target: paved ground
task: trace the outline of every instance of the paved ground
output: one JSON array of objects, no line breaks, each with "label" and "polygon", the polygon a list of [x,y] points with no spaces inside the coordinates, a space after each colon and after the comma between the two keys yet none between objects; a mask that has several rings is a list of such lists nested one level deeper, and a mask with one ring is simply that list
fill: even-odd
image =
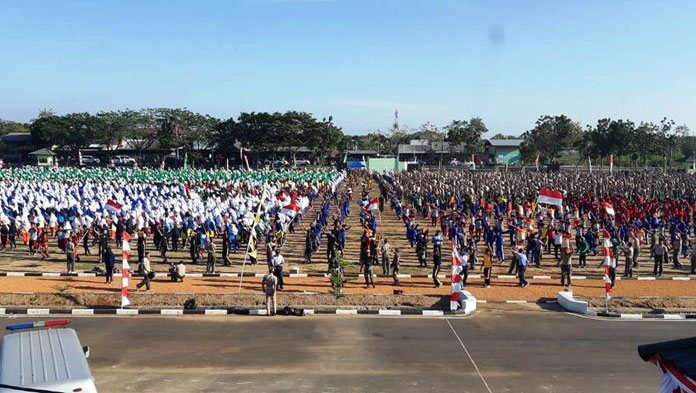
[{"label": "paved ground", "polygon": [[[328,317],[98,317],[73,318],[73,325],[79,332],[82,343],[92,347],[91,367],[101,392],[215,392],[232,391],[279,392],[412,392],[437,391],[460,392],[653,392],[658,390],[660,377],[657,369],[639,359],[636,349],[638,344],[691,336],[695,330],[693,322],[596,320],[547,311],[488,310],[466,319],[446,318]],[[5,324],[22,321],[18,318],[0,320]]]}]

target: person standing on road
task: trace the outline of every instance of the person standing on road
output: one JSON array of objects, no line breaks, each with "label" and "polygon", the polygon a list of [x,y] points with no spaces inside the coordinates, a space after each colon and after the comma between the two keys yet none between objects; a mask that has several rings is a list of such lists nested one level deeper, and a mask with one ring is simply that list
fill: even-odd
[{"label": "person standing on road", "polygon": [[441,269],[442,256],[441,255],[441,248],[434,249],[433,258],[433,265],[432,276],[434,284],[436,288],[440,287],[442,284],[437,277]]},{"label": "person standing on road", "polygon": [[639,266],[637,261],[640,254],[640,240],[637,233],[632,232],[631,235],[631,240],[633,251],[633,255],[632,259],[633,263],[633,268],[638,268]]},{"label": "person standing on road", "polygon": [[490,288],[491,277],[492,271],[492,250],[488,246],[485,250],[483,258],[483,264],[484,286],[486,288]]},{"label": "person standing on road", "polygon": [[633,261],[634,261],[633,257],[634,255],[633,242],[629,241],[630,242],[622,242],[622,252],[625,257],[625,269],[623,277],[633,277]]},{"label": "person standing on road", "polygon": [[374,289],[375,287],[373,276],[373,258],[370,257],[360,262],[362,262],[361,267],[363,270],[365,282],[365,288],[367,288],[371,285]]},{"label": "person standing on road", "polygon": [[[561,250],[561,258],[557,265],[557,267],[560,263],[561,271],[561,284],[564,288],[572,286],[571,285],[572,266],[571,259],[572,254],[570,249],[566,249],[565,251]],[[565,284],[567,279],[567,285]]]},{"label": "person standing on road", "polygon": [[517,249],[517,253],[513,247],[513,252],[515,255],[517,260],[518,272],[519,282],[518,286],[523,287],[527,287],[528,283],[525,278],[525,274],[528,262],[528,260],[522,248]]},{"label": "person standing on road", "polygon": [[74,245],[71,241],[67,241],[65,244],[65,249],[67,261],[67,272],[69,273],[73,273],[75,268],[75,249]]},{"label": "person standing on road", "polygon": [[273,273],[277,279],[277,289],[283,290],[284,286],[283,275],[283,270],[284,258],[280,252],[280,247],[276,247],[275,254],[272,259],[273,269]]},{"label": "person standing on road", "polygon": [[104,252],[105,254],[103,259],[105,267],[106,283],[111,284],[113,280],[113,273],[115,265],[115,257],[111,247],[107,245],[107,246]]},{"label": "person standing on road", "polygon": [[682,269],[682,265],[679,259],[679,254],[682,248],[682,241],[681,236],[677,235],[675,237],[674,235],[674,240],[672,242],[672,260],[674,268],[678,269]]},{"label": "person standing on road", "polygon": [[389,262],[391,251],[391,247],[388,242],[386,238],[384,238],[382,247],[381,252],[381,259],[382,271],[383,275],[388,276],[389,274]]},{"label": "person standing on road", "polygon": [[143,280],[135,286],[138,291],[142,286],[145,286],[148,292],[151,288],[150,284],[151,276],[151,272],[152,274],[150,263],[150,253],[146,252],[143,259],[142,268]]},{"label": "person standing on road", "polygon": [[216,247],[213,239],[209,239],[206,243],[207,258],[206,269],[206,273],[215,273],[216,255]]},{"label": "person standing on road", "polygon": [[399,249],[395,247],[393,254],[393,258],[391,266],[392,268],[392,275],[394,282],[395,287],[400,285],[398,275],[400,263],[400,258]]},{"label": "person standing on road", "polygon": [[278,284],[278,280],[274,273],[273,268],[269,268],[268,273],[263,277],[262,282],[262,290],[264,290],[267,315],[272,316],[276,314],[276,289]]},{"label": "person standing on road", "polygon": [[663,263],[665,256],[668,252],[667,248],[664,244],[664,241],[662,237],[660,237],[658,243],[655,244],[652,249],[652,253],[654,258],[654,276],[662,276],[663,272]]}]

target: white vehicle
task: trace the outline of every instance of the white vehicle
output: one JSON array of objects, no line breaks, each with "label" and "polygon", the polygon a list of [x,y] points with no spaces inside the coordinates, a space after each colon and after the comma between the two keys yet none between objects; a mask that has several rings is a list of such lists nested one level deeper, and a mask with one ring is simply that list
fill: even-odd
[{"label": "white vehicle", "polygon": [[134,158],[126,156],[115,156],[113,160],[114,164],[114,165],[127,166],[135,166],[136,162]]},{"label": "white vehicle", "polygon": [[463,163],[463,166],[468,169],[473,170],[477,167],[476,166],[475,162],[469,161]]},{"label": "white vehicle", "polygon": [[[96,393],[97,390],[87,362],[89,354],[89,347],[82,348],[74,329],[60,329],[32,330],[9,334],[3,337],[0,349],[0,385],[11,386],[55,392],[73,392]],[[22,391],[5,387],[0,387],[0,393],[14,393]],[[52,325],[59,321],[48,321],[44,323],[39,322],[39,327]]]},{"label": "white vehicle", "polygon": [[283,158],[278,158],[273,161],[273,165],[276,166],[287,166],[290,164]]},{"label": "white vehicle", "polygon": [[85,165],[92,165],[99,164],[100,162],[99,158],[96,158],[90,155],[83,155],[82,158],[82,164]]},{"label": "white vehicle", "polygon": [[295,161],[295,165],[300,166],[306,166],[311,165],[311,162],[309,160],[305,159],[296,159]]},{"label": "white vehicle", "polygon": [[461,165],[461,163],[458,159],[454,158],[450,161],[449,165],[450,164],[452,166],[457,166]]}]

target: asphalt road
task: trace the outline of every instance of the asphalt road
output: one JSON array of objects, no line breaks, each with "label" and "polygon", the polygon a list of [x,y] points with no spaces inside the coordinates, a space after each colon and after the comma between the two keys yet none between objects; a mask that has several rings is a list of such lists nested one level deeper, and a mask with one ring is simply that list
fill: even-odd
[{"label": "asphalt road", "polygon": [[[659,389],[660,375],[657,368],[639,359],[636,349],[638,344],[685,337],[695,334],[696,323],[686,321],[624,321],[591,319],[549,311],[486,311],[465,319],[452,318],[344,316],[276,317],[205,316],[163,317],[87,317],[71,318],[83,344],[92,347],[90,364],[100,392],[382,392],[526,392],[654,392]],[[4,325],[25,319],[0,319]]]}]

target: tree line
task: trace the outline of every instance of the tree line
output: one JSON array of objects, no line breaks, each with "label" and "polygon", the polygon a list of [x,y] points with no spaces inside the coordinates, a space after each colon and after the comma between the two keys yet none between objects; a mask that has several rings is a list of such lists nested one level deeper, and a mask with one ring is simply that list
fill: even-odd
[{"label": "tree line", "polygon": [[[489,131],[483,120],[477,117],[466,120],[453,120],[442,128],[428,122],[414,129],[398,123],[398,116],[390,127],[360,135],[346,135],[341,128],[335,125],[332,117],[317,119],[311,113],[294,111],[281,112],[245,112],[225,120],[194,112],[184,108],[147,108],[138,110],[106,111],[93,114],[85,112],[58,115],[49,110],[42,110],[37,118],[25,124],[0,119],[0,136],[12,132],[30,132],[38,145],[61,147],[77,157],[77,152],[91,144],[100,144],[115,150],[125,139],[140,154],[155,147],[162,151],[176,151],[177,155],[196,155],[198,151],[207,150],[228,157],[238,156],[242,150],[253,157],[262,152],[294,157],[301,147],[309,148],[310,155],[318,161],[324,160],[330,152],[339,153],[354,149],[373,150],[381,154],[396,154],[399,144],[407,144],[412,140],[425,140],[431,142],[447,142],[464,154],[485,152],[482,136]],[[492,139],[520,138],[524,140],[520,148],[522,160],[528,164],[533,164],[538,156],[541,164],[577,164],[586,159],[602,160],[612,155],[623,165],[666,165],[695,154],[696,140],[685,125],[675,126],[675,121],[664,118],[657,123],[647,122],[635,123],[629,120],[604,118],[584,127],[564,114],[540,116],[533,127],[519,136],[496,134]]]},{"label": "tree line", "polygon": [[562,162],[569,165],[576,159],[576,165],[585,160],[600,160],[607,164],[608,157],[614,156],[615,161],[624,166],[653,165],[672,165],[678,160],[692,157],[696,152],[696,138],[690,135],[690,129],[686,125],[675,126],[675,121],[664,118],[657,123],[643,122],[637,124],[630,120],[605,118],[599,119],[595,125],[588,125],[584,128],[577,122],[564,115],[553,116],[548,115],[539,117],[534,127],[521,135],[524,141],[519,149],[524,162],[532,164],[538,156],[541,163],[553,164]]}]

